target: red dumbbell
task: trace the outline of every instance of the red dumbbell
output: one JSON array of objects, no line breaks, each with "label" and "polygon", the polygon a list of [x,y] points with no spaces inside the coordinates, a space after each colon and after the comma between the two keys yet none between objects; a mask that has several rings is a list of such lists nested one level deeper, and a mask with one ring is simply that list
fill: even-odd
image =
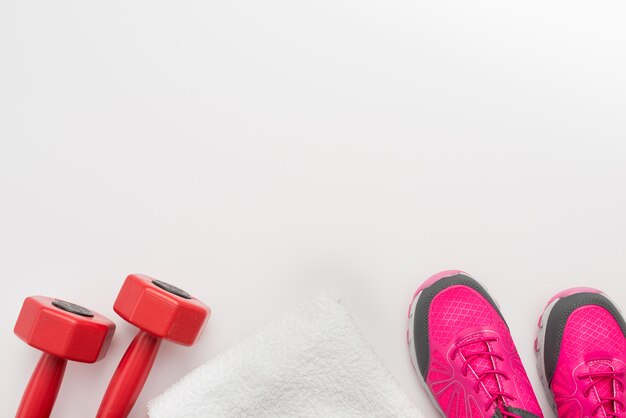
[{"label": "red dumbbell", "polygon": [[144,275],[132,274],[127,277],[114,304],[114,309],[120,316],[140,329],[121,360],[108,386],[97,414],[97,418],[124,418],[128,416],[144,385],[163,338],[175,343],[188,346],[193,345],[199,336],[211,312],[207,306],[179,288]]},{"label": "red dumbbell", "polygon": [[115,330],[115,324],[105,317],[78,305],[56,299],[40,296],[33,296],[25,299],[14,329],[15,334],[28,344],[43,352],[26,388],[15,418],[44,418],[50,415],[60,387],[68,360],[92,363],[104,357],[106,353]]}]

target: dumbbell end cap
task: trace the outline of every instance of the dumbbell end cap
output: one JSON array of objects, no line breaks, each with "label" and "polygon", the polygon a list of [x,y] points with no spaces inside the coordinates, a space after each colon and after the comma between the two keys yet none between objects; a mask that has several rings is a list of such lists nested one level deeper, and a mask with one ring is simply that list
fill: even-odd
[{"label": "dumbbell end cap", "polygon": [[114,304],[114,309],[122,318],[148,333],[181,345],[193,345],[201,333],[211,312],[210,308],[188,293],[177,287],[142,274],[131,274],[126,279]]},{"label": "dumbbell end cap", "polygon": [[25,342],[35,348],[55,356],[69,360],[88,363],[92,363],[104,357],[106,353],[115,330],[115,324],[104,316],[78,305],[58,299],[42,296],[32,296],[25,299],[14,328],[14,333]]}]

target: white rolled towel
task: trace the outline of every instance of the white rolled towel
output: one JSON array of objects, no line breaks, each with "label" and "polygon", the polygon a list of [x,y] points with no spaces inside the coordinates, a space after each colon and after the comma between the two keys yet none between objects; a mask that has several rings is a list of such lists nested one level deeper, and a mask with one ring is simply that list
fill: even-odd
[{"label": "white rolled towel", "polygon": [[262,328],[250,337],[187,375],[149,403],[148,410],[150,418],[281,417],[423,417],[365,341],[346,310],[336,299],[323,293],[300,305],[297,309]]}]

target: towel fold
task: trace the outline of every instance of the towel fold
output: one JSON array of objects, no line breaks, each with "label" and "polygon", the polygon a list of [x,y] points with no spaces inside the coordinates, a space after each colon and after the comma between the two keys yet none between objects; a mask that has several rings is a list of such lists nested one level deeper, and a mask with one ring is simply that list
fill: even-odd
[{"label": "towel fold", "polygon": [[282,417],[422,417],[421,412],[410,401],[361,335],[345,308],[329,295],[322,294],[305,302],[294,311],[265,326],[246,340],[190,373],[148,404],[150,418]]}]

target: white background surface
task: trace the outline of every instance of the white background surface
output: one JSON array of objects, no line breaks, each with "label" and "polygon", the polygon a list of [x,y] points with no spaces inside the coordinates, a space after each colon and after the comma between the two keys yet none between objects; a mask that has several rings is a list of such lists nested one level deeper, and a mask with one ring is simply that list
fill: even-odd
[{"label": "white background surface", "polygon": [[115,367],[135,331],[111,311],[113,302],[126,273],[142,272],[182,286],[213,307],[214,315],[200,342],[191,349],[165,343],[132,416],[143,417],[145,403],[187,372],[220,353],[319,288],[339,292],[365,336],[408,394],[430,417],[435,414],[410,365],[405,344],[406,310],[413,290],[432,273],[449,268],[465,269],[485,283],[501,304],[547,416],[551,416],[535,371],[532,342],[536,320],[547,298],[563,288],[582,284],[602,288],[625,307],[626,165],[626,44],[625,5],[582,2],[498,2],[352,0],[187,2],[113,1],[106,2],[4,0],[0,5],[0,327],[1,355],[0,404],[5,416],[13,414],[38,354],[11,334],[23,297],[39,293],[78,302],[113,318],[119,327],[106,360],[94,365],[69,364],[53,417],[92,417]]}]

